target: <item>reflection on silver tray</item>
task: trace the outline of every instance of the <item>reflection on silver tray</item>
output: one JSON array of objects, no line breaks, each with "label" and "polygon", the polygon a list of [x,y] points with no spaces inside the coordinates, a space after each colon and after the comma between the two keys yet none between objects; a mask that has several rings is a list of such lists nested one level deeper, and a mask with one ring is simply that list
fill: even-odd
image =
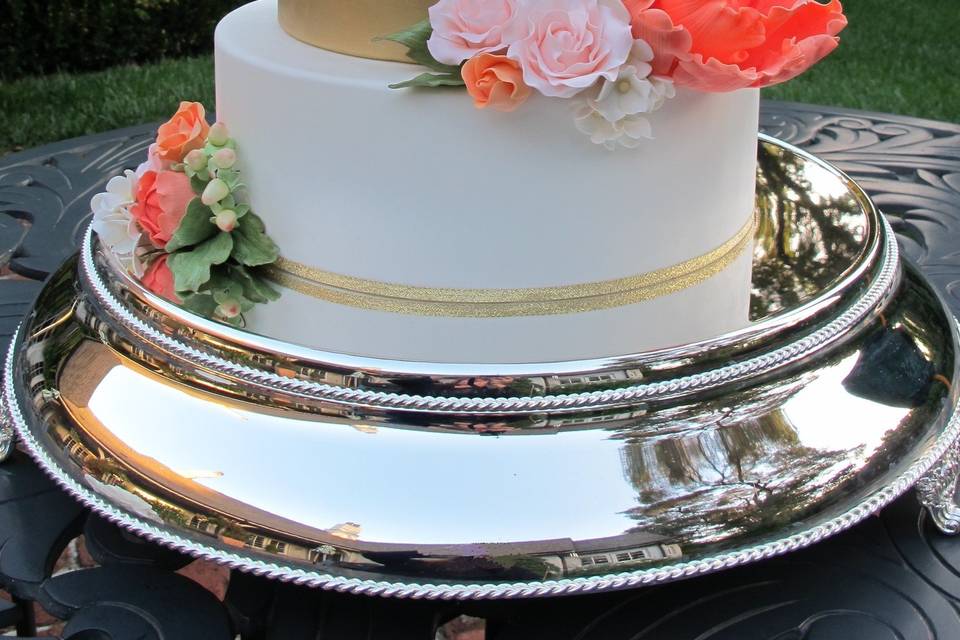
[{"label": "reflection on silver tray", "polygon": [[24,445],[63,486],[108,518],[163,543],[234,566],[325,588],[411,597],[498,598],[621,588],[716,570],[805,546],[857,522],[905,491],[947,454],[947,472],[927,475],[921,491],[946,530],[958,524],[951,511],[956,437],[956,324],[917,272],[900,268],[893,235],[859,189],[834,170],[785,145],[765,139],[760,149],[757,235],[752,326],[698,345],[595,361],[499,366],[391,362],[323,353],[191,317],[111,273],[91,243],[52,279],[10,349],[4,388],[5,405]]}]

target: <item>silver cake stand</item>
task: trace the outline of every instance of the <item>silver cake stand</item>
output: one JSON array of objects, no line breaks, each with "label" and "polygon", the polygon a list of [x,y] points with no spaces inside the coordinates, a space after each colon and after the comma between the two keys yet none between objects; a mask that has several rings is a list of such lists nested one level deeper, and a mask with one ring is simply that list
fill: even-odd
[{"label": "silver cake stand", "polygon": [[[4,413],[20,444],[63,487],[96,512],[141,536],[243,570],[326,589],[403,597],[454,599],[507,598],[609,590],[673,580],[747,563],[810,545],[868,517],[915,485],[938,526],[948,534],[960,530],[955,494],[958,471],[957,324],[917,270],[901,264],[894,235],[860,188],[841,172],[795,148],[764,136],[760,141],[751,321],[740,330],[711,340],[660,351],[586,361],[503,365],[435,364],[379,360],[325,352],[205,320],[160,300],[114,269],[89,234],[81,251],[52,277],[9,348],[3,387]],[[283,298],[270,311],[284,313]]]}]

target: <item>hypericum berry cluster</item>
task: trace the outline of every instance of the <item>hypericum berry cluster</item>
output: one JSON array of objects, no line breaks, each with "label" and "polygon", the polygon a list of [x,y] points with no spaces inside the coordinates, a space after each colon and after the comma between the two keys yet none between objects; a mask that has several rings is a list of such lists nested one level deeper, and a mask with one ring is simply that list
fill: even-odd
[{"label": "hypericum berry cluster", "polygon": [[110,249],[120,266],[154,293],[199,314],[236,324],[242,323],[242,314],[255,305],[275,300],[279,294],[269,285],[262,268],[278,260],[278,248],[266,234],[264,223],[244,201],[244,188],[237,166],[237,146],[223,123],[208,125],[202,104],[183,102],[175,115],[158,129],[157,141],[150,147],[147,160],[134,171],[128,171],[108,182],[106,193],[96,195],[91,203],[94,213],[94,227],[102,243]]},{"label": "hypericum berry cluster", "polygon": [[249,210],[249,206],[238,203],[234,193],[244,186],[240,181],[239,173],[234,168],[237,162],[236,143],[230,136],[225,124],[219,122],[211,126],[204,147],[189,152],[185,157],[181,169],[192,179],[206,184],[201,190],[201,202],[210,208],[214,215],[209,220],[222,231],[230,233],[236,228],[238,219]]}]

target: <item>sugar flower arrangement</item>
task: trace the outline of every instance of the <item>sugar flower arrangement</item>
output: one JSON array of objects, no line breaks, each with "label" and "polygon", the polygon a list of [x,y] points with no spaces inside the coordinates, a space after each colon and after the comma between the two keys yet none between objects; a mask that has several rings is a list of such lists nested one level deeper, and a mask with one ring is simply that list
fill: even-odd
[{"label": "sugar flower arrangement", "polygon": [[702,92],[726,92],[744,88],[769,86],[794,78],[834,50],[839,42],[837,35],[847,23],[839,0],[822,4],[814,0],[440,0],[429,9],[429,19],[386,38],[407,46],[410,59],[433,70],[392,87],[464,86],[477,107],[513,112],[535,92],[552,98],[575,98],[575,123],[593,142],[610,148],[635,147],[654,135],[647,115],[661,108],[681,87]]},{"label": "sugar flower arrangement", "polygon": [[258,303],[265,303],[279,297],[258,271],[278,259],[278,248],[265,233],[264,224],[243,200],[244,189],[238,169],[236,144],[223,123],[208,125],[202,104],[183,102],[175,115],[159,128],[156,142],[149,147],[148,159],[135,170],[110,179],[105,190],[92,198],[93,229],[122,267],[152,292],[200,314],[234,324],[242,323],[242,314]]}]

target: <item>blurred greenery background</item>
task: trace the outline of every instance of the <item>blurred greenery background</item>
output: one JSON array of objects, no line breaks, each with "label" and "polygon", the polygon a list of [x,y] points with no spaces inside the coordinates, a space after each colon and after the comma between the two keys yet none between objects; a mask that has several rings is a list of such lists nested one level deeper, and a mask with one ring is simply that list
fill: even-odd
[{"label": "blurred greenery background", "polygon": [[[0,154],[63,139],[168,118],[181,100],[198,100],[214,109],[213,64],[209,51],[215,20],[240,0],[7,0],[0,9],[0,23],[5,25],[6,40],[0,38]],[[960,0],[847,0],[844,7],[851,23],[841,36],[841,46],[833,55],[797,80],[765,90],[765,98],[841,106],[960,122]],[[53,34],[34,34],[27,56],[17,41],[32,20],[42,20]],[[64,12],[83,16],[81,23],[65,21]],[[194,11],[189,21],[176,11]],[[140,46],[151,39],[164,46]],[[162,25],[155,34],[148,25]],[[110,67],[111,61],[126,63]],[[150,60],[157,53],[164,58]]]}]

